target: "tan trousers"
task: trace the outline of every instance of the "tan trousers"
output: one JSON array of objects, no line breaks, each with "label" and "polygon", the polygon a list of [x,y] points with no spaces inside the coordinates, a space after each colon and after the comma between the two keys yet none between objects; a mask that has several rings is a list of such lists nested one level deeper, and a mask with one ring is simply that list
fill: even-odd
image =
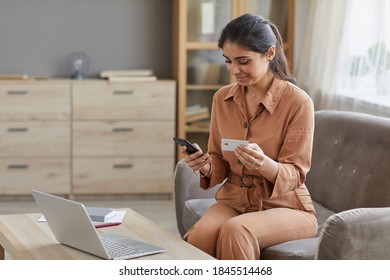
[{"label": "tan trousers", "polygon": [[261,250],[266,247],[291,240],[313,237],[316,235],[318,226],[315,214],[299,210],[286,208],[276,208],[259,211],[245,212],[249,209],[243,211],[241,207],[237,207],[233,204],[229,205],[229,201],[219,201],[208,209],[204,216],[185,234],[184,239],[193,245],[218,259],[226,259],[257,260],[260,258]]}]

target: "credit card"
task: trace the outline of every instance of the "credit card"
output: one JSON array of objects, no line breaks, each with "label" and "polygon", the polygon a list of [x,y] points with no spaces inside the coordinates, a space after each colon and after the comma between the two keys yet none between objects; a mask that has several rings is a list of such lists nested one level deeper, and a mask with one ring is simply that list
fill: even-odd
[{"label": "credit card", "polygon": [[249,141],[245,140],[227,139],[222,139],[221,142],[221,149],[225,151],[233,151],[235,150],[237,146],[242,145],[247,146],[249,143]]}]

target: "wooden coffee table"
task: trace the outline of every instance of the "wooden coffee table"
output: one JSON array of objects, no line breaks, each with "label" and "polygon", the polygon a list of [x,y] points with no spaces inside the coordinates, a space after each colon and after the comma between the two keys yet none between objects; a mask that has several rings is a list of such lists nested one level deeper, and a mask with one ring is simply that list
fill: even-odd
[{"label": "wooden coffee table", "polygon": [[[0,215],[0,259],[5,259],[5,251],[13,259],[32,260],[30,259],[47,260],[51,259],[60,260],[64,260],[73,259],[77,260],[92,259],[99,259],[101,258],[61,244],[56,240],[47,223],[37,221],[41,214],[39,213],[29,214]],[[126,214],[121,225],[111,227],[99,228],[98,232],[112,232],[143,241],[164,248],[165,252],[138,258],[136,259],[164,259],[173,260],[180,259],[185,260],[196,259],[200,260],[205,259],[214,259],[202,251],[182,240],[179,235],[176,236],[131,209],[121,209],[126,211]]]}]

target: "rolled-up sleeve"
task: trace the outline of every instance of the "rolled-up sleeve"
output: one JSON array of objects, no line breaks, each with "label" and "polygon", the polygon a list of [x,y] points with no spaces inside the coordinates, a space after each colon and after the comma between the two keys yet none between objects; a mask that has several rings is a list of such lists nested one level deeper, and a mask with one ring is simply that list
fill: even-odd
[{"label": "rolled-up sleeve", "polygon": [[270,199],[275,198],[295,189],[304,184],[307,172],[309,171],[311,163],[312,147],[314,131],[314,114],[313,103],[311,99],[307,98],[304,104],[300,105],[291,117],[290,121],[284,141],[277,159],[279,168],[276,180],[274,185],[267,181],[265,182],[272,190]]}]

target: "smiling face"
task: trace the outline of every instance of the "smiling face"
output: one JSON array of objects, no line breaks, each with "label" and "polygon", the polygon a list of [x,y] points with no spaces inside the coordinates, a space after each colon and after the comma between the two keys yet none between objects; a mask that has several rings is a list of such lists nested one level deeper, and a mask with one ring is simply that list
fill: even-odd
[{"label": "smiling face", "polygon": [[267,54],[263,54],[246,49],[237,44],[229,42],[225,42],[222,49],[223,51],[223,55],[225,58],[228,71],[233,75],[239,84],[243,86],[251,86],[256,84],[264,79],[271,71],[269,68],[269,63],[272,59],[274,54],[274,49],[272,46],[269,50]]}]

